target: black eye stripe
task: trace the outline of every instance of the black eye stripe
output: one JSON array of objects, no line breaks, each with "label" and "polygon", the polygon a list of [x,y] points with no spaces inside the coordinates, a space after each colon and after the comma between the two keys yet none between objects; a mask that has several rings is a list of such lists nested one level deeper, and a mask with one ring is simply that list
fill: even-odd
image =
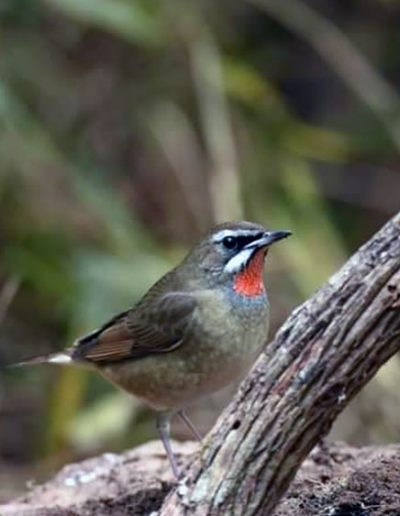
[{"label": "black eye stripe", "polygon": [[225,237],[222,242],[225,247],[229,249],[237,248],[241,249],[250,243],[261,238],[263,235],[262,231],[260,233],[249,235],[235,236],[233,235]]},{"label": "black eye stripe", "polygon": [[241,236],[237,237],[239,247],[242,248],[247,245],[254,241],[259,239],[262,235],[262,233],[260,234],[249,236]]}]

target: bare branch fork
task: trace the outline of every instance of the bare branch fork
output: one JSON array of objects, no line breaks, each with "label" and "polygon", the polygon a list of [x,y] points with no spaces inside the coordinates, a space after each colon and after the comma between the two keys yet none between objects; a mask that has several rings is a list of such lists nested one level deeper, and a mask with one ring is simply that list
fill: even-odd
[{"label": "bare branch fork", "polygon": [[168,496],[159,515],[270,515],[304,459],[317,442],[326,435],[336,417],[353,397],[371,378],[383,363],[400,349],[400,213],[394,217],[369,241],[310,299],[292,313],[242,385],[237,395],[221,416],[208,437],[202,452],[188,468],[184,481]]}]

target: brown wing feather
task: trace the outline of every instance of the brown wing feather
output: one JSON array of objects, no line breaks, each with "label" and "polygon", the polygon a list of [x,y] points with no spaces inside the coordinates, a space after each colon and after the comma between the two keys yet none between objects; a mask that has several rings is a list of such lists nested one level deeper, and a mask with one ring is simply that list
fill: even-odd
[{"label": "brown wing feather", "polygon": [[185,293],[176,292],[158,296],[149,303],[139,304],[137,308],[119,314],[98,330],[78,340],[72,351],[72,358],[79,361],[86,361],[104,364],[123,360],[143,357],[151,354],[168,352],[180,345],[182,341],[192,313],[196,305],[194,297]]},{"label": "brown wing feather", "polygon": [[129,356],[132,345],[132,340],[120,340],[122,341],[102,342],[97,342],[97,344],[87,351],[85,355],[85,359],[89,361],[95,361],[110,360],[114,361],[123,359]]},{"label": "brown wing feather", "polygon": [[104,344],[117,341],[131,340],[132,337],[131,332],[127,326],[124,319],[119,322],[115,323],[110,327],[105,329],[100,335],[99,340]]}]

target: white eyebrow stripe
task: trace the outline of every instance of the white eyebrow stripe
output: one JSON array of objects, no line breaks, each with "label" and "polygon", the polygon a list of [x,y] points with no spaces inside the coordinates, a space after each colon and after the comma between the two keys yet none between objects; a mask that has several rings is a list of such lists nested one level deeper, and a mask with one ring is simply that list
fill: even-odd
[{"label": "white eyebrow stripe", "polygon": [[239,229],[235,230],[226,229],[220,231],[214,235],[213,234],[212,241],[215,242],[220,242],[225,238],[231,236],[237,237],[244,236],[244,237],[249,236],[257,235],[257,234],[261,233],[261,231],[256,229],[252,230]]},{"label": "white eyebrow stripe", "polygon": [[244,268],[247,264],[251,257],[253,253],[254,249],[244,249],[230,259],[224,268],[225,272],[234,273],[238,272]]}]

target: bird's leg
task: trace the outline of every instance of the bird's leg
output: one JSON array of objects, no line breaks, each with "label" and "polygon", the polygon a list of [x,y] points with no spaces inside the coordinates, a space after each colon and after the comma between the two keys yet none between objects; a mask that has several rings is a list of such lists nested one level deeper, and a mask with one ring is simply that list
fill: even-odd
[{"label": "bird's leg", "polygon": [[195,438],[200,442],[202,441],[202,435],[201,435],[184,410],[178,411],[178,415],[187,426],[192,433]]},{"label": "bird's leg", "polygon": [[171,413],[160,413],[157,417],[157,429],[166,452],[174,475],[177,480],[179,479],[179,472],[175,457],[173,453],[170,441],[170,423]]}]

